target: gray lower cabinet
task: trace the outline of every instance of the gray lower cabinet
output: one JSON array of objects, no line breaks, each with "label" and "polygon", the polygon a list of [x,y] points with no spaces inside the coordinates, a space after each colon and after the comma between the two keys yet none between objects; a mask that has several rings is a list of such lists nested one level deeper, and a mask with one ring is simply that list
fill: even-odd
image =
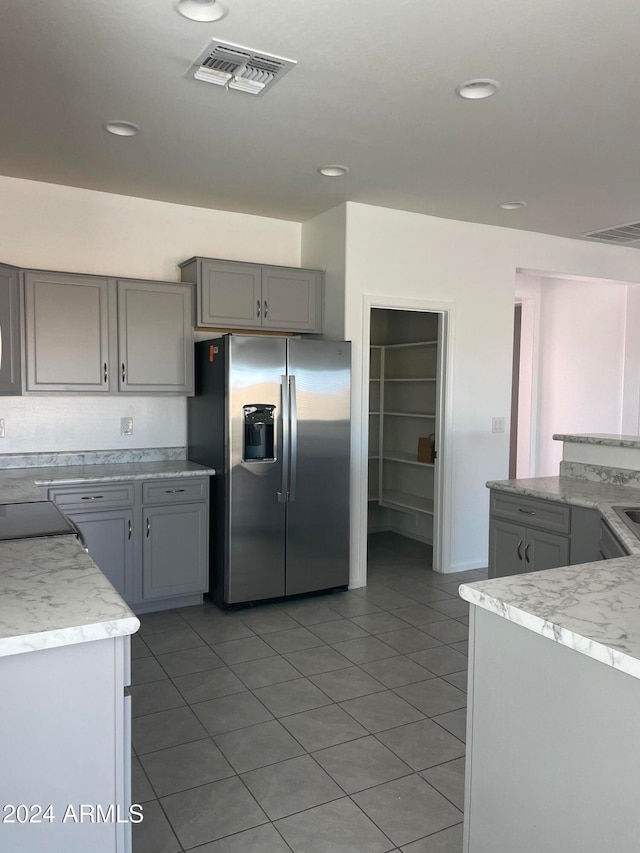
[{"label": "gray lower cabinet", "polygon": [[85,542],[91,557],[117,591],[127,603],[133,603],[135,595],[136,545],[133,536],[135,521],[133,508],[126,508],[87,512],[66,512],[67,516],[79,529]]},{"label": "gray lower cabinet", "polygon": [[193,258],[181,264],[182,281],[192,282],[196,287],[197,325],[220,328],[243,329],[264,329],[297,332],[321,333],[322,329],[323,291],[324,276],[321,271],[246,263],[206,258]]},{"label": "gray lower cabinet", "polygon": [[489,561],[490,577],[498,577],[568,565],[570,557],[570,537],[529,528],[499,519],[490,520],[490,556]]},{"label": "gray lower cabinet", "polygon": [[0,394],[7,395],[19,395],[21,391],[21,368],[20,323],[21,319],[19,270],[11,266],[0,265]]},{"label": "gray lower cabinet", "polygon": [[208,540],[207,533],[209,518],[206,504],[186,504],[175,506],[144,507],[145,537],[143,543],[143,600],[200,593],[207,588],[208,558]]},{"label": "gray lower cabinet", "polygon": [[91,557],[116,589],[136,612],[198,603],[208,588],[209,530],[209,477],[172,479],[155,478],[136,482],[110,482],[73,486],[54,486],[49,489],[48,496],[75,523],[84,539]]},{"label": "gray lower cabinet", "polygon": [[[0,836],[0,849],[9,853],[71,853],[78,850],[94,853],[131,853],[131,815],[137,821],[137,810],[131,811],[131,697],[124,694],[129,682],[130,638],[119,636],[0,657],[2,756],[3,771],[0,775],[0,801],[4,808]],[[99,820],[98,805],[106,816],[111,806],[111,819]],[[80,821],[80,807],[85,806],[84,820]],[[95,820],[91,821],[88,809],[92,809]],[[10,806],[19,807],[13,814]]]},{"label": "gray lower cabinet", "polygon": [[595,510],[570,506],[561,503],[500,492],[492,489],[490,502],[491,510],[489,529],[489,577],[493,578],[599,560],[599,513]]}]

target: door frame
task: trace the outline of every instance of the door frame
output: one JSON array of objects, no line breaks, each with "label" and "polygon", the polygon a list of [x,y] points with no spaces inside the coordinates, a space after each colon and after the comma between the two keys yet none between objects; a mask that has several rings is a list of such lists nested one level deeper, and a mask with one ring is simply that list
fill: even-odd
[{"label": "door frame", "polygon": [[436,300],[413,298],[404,298],[388,295],[363,294],[362,337],[363,346],[360,395],[360,445],[358,449],[359,469],[363,474],[357,478],[355,504],[359,508],[354,552],[357,567],[351,586],[366,586],[367,580],[368,476],[364,475],[368,468],[369,410],[369,351],[371,340],[371,308],[407,310],[439,314],[439,332],[442,337],[439,347],[437,416],[435,428],[438,439],[438,464],[435,469],[434,492],[435,505],[434,522],[434,550],[433,565],[436,570],[445,573],[451,571],[451,553],[452,453],[453,393],[452,370],[455,333],[455,303]]}]

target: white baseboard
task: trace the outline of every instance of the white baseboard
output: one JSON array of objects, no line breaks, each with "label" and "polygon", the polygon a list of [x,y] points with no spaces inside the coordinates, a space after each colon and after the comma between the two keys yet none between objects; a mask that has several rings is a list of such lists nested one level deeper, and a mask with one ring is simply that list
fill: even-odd
[{"label": "white baseboard", "polygon": [[454,564],[449,567],[445,573],[454,573],[479,569],[487,569],[487,561],[486,560],[480,560],[470,561],[463,563]]}]

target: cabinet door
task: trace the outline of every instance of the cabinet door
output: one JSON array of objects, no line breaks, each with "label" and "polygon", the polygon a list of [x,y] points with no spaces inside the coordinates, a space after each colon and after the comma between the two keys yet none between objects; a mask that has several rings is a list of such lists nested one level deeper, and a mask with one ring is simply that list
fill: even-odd
[{"label": "cabinet door", "polygon": [[111,288],[109,280],[75,275],[28,272],[25,276],[26,386],[28,391],[85,391],[93,393],[104,393],[110,390],[109,357],[110,329],[114,327],[115,319],[109,315],[113,303],[110,298]]},{"label": "cabinet door", "polygon": [[0,265],[0,394],[9,395],[21,395],[20,346],[19,270],[13,268]]},{"label": "cabinet door", "polygon": [[260,328],[262,324],[261,268],[257,265],[218,261],[202,261],[198,285],[199,294],[198,305],[198,325],[230,328]]},{"label": "cabinet door", "polygon": [[84,539],[91,557],[120,595],[128,602],[133,602],[135,593],[135,578],[136,568],[134,540],[134,510],[128,509],[66,514],[77,525]]},{"label": "cabinet door", "polygon": [[144,522],[143,557],[143,600],[206,592],[208,585],[208,532],[209,516],[207,503],[199,503],[171,506],[145,507],[143,512]]},{"label": "cabinet door", "polygon": [[529,529],[527,533],[527,542],[525,550],[525,556],[524,571],[536,571],[569,565],[570,541],[568,537],[546,532]]},{"label": "cabinet door", "polygon": [[524,571],[524,550],[527,531],[524,526],[514,524],[497,519],[491,518],[489,533],[489,565],[488,576],[492,578],[518,574]]},{"label": "cabinet door", "polygon": [[262,299],[263,303],[262,320],[262,328],[307,332],[322,332],[322,274],[316,271],[270,267],[262,267]]},{"label": "cabinet door", "polygon": [[131,281],[118,281],[118,324],[119,390],[132,393],[149,392],[166,392],[178,394],[193,393],[193,347],[191,329],[191,310],[192,289],[189,285]]}]

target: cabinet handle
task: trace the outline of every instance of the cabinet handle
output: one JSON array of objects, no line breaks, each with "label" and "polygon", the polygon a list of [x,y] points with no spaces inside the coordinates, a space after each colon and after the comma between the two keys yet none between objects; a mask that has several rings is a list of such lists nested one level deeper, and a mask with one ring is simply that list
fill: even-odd
[{"label": "cabinet handle", "polygon": [[104,383],[106,384],[108,379],[108,373],[107,364],[105,361],[103,368]]},{"label": "cabinet handle", "polygon": [[177,493],[181,493],[185,492],[185,488],[181,488],[179,489],[169,489],[165,490],[165,493],[170,494]]},{"label": "cabinet handle", "polygon": [[524,552],[525,556],[525,560],[528,565],[531,561],[529,558],[528,553],[531,542],[528,542],[525,547],[525,551]]},{"label": "cabinet handle", "polygon": [[148,516],[146,519],[146,537],[148,538],[150,535],[150,519]]},{"label": "cabinet handle", "polygon": [[102,495],[93,495],[91,496],[85,496],[81,497],[81,500],[86,501],[91,501],[103,499],[105,497]]},{"label": "cabinet handle", "polygon": [[130,519],[128,522],[128,539],[131,540],[132,536],[132,524]]},{"label": "cabinet handle", "polygon": [[523,509],[524,508],[518,508],[518,512],[528,515],[536,515],[536,511]]},{"label": "cabinet handle", "polygon": [[124,383],[126,379],[126,372],[125,363],[122,363],[122,382]]},{"label": "cabinet handle", "polygon": [[256,313],[257,318],[260,318],[261,314],[261,307],[260,300],[257,300],[256,303],[256,309],[257,315]]},{"label": "cabinet handle", "polygon": [[265,320],[268,316],[268,303],[265,299],[264,304],[264,314]]},{"label": "cabinet handle", "polygon": [[523,542],[521,539],[518,543],[517,548],[517,553],[519,561],[522,561],[523,557],[521,549],[522,547]]}]

